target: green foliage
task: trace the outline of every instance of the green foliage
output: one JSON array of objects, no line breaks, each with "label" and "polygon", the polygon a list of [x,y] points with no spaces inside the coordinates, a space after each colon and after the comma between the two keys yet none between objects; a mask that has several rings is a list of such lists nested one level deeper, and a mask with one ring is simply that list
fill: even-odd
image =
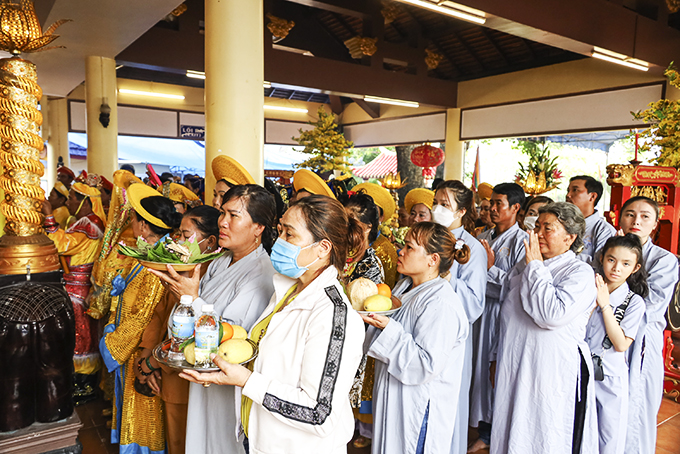
[{"label": "green foliage", "polygon": [[153,245],[147,242],[140,236],[137,240],[137,248],[127,246],[122,243],[118,243],[118,252],[123,255],[129,256],[141,260],[162,263],[173,263],[177,264],[186,263],[190,264],[199,263],[203,263],[212,259],[216,258],[223,253],[219,250],[217,252],[202,254],[198,242],[194,236],[188,240],[181,242],[175,242],[167,235]]},{"label": "green foliage", "polygon": [[513,146],[513,148],[520,151],[529,157],[529,162],[525,165],[519,162],[519,169],[515,178],[516,181],[526,181],[529,172],[532,172],[537,179],[541,173],[544,172],[546,181],[546,188],[557,184],[562,177],[562,173],[557,169],[557,157],[551,157],[550,143],[540,140],[518,140]]},{"label": "green foliage", "polygon": [[337,131],[337,126],[334,122],[336,116],[331,113],[327,114],[322,105],[318,111],[318,122],[309,122],[309,124],[315,126],[314,130],[305,131],[299,130],[300,136],[292,138],[305,148],[299,150],[295,150],[311,155],[311,157],[302,163],[294,165],[297,168],[308,168],[316,172],[323,172],[335,170],[346,172],[350,172],[347,160],[350,154],[348,149],[352,147],[353,143],[345,139],[344,134]]},{"label": "green foliage", "polygon": [[[648,109],[631,113],[634,119],[653,125],[639,134],[641,139],[640,150],[645,151],[656,149],[661,151],[655,161],[658,166],[667,166],[680,168],[680,101],[672,101],[665,99],[650,103]],[[671,63],[664,73],[672,86],[680,89],[680,75]]]},{"label": "green foliage", "polygon": [[[355,159],[355,161],[361,161],[365,165],[369,163],[381,154],[381,151],[379,147],[369,147],[365,148],[353,148],[349,150],[351,157]],[[355,162],[354,166],[360,165]]]}]

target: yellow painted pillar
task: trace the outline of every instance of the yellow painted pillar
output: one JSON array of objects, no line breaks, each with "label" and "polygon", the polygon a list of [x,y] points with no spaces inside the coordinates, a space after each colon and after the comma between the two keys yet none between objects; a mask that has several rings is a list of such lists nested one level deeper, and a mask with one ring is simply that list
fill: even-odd
[{"label": "yellow painted pillar", "polygon": [[460,120],[461,112],[459,108],[452,108],[447,110],[446,140],[445,141],[445,165],[444,178],[447,180],[463,180],[465,164],[464,142],[460,140]]},{"label": "yellow painted pillar", "polygon": [[[48,157],[53,151],[54,159],[53,165],[48,158],[48,165],[53,167],[55,174],[55,180],[50,183],[52,187],[56,179],[56,167],[59,157],[62,157],[65,166],[70,168],[71,164],[70,159],[70,152],[68,142],[68,106],[66,98],[51,99],[47,104],[47,119],[43,118],[43,128],[47,122]],[[48,176],[48,183],[50,181]]]},{"label": "yellow painted pillar", "polygon": [[[117,83],[116,79],[115,60],[108,58],[96,56],[88,56],[85,63],[86,75],[85,83],[87,122],[88,156],[87,167],[88,173],[95,173],[103,176],[110,180],[113,174],[118,168],[117,135],[118,131],[117,106]],[[101,106],[106,103],[111,108],[109,127],[104,127],[99,120]]]},{"label": "yellow painted pillar", "polygon": [[263,82],[264,77],[263,0],[205,0],[205,74],[206,166],[205,194],[209,201],[215,182],[211,168],[212,159],[220,154],[228,155],[242,164],[259,184],[264,184],[263,154],[264,138]]},{"label": "yellow painted pillar", "polygon": [[45,175],[47,182],[47,195],[56,182],[56,168],[57,160],[54,147],[49,144],[50,136],[49,105],[48,96],[42,95],[40,102],[40,109],[42,116],[41,136],[44,142],[46,142],[46,158]]}]

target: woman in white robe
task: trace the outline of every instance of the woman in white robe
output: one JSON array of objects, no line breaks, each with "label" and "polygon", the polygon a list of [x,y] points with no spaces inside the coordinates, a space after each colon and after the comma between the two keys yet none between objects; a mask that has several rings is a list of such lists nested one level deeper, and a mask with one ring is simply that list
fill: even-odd
[{"label": "woman in white robe", "polygon": [[[212,360],[221,368],[220,372],[202,373],[186,370],[180,375],[196,383],[209,383],[242,389],[241,424],[251,454],[344,454],[354,432],[354,422],[348,395],[361,357],[364,338],[364,325],[344,294],[338,276],[346,261],[348,250],[355,250],[363,240],[362,227],[346,214],[340,202],[326,196],[312,195],[297,200],[281,218],[280,235],[272,249],[271,260],[278,274],[274,275],[275,292],[268,306],[250,332],[250,339],[259,344],[259,356],[247,367],[228,363],[218,354]],[[229,453],[224,449],[214,452]]]},{"label": "woman in white robe", "polygon": [[655,452],[658,413],[663,393],[664,368],[663,363],[663,332],[666,326],[665,314],[678,281],[678,260],[673,254],[653,244],[650,235],[657,226],[659,215],[659,208],[656,202],[645,197],[635,197],[626,201],[621,210],[619,225],[624,233],[633,233],[639,236],[643,246],[643,257],[648,276],[649,293],[645,300],[646,310],[634,341],[629,350],[629,388],[630,398],[628,412],[628,427],[625,454],[646,454]]},{"label": "woman in white robe", "polygon": [[[474,193],[459,180],[449,180],[439,185],[435,194],[432,216],[433,221],[449,229],[457,239],[462,240],[471,250],[469,262],[464,266],[454,262],[450,270],[451,275],[450,284],[462,303],[469,322],[469,331],[472,332],[472,326],[480,317],[484,309],[487,278],[487,254],[480,242],[471,235],[477,215],[474,205]],[[470,389],[473,366],[473,336],[467,336],[466,347],[454,434],[450,454],[463,454],[467,452]]]},{"label": "woman in white robe", "polygon": [[[220,231],[219,246],[230,250],[226,255],[213,261],[199,284],[197,269],[191,278],[182,276],[172,271],[156,274],[168,283],[171,290],[178,295],[191,295],[195,298],[193,304],[196,315],[200,314],[202,303],[213,304],[215,312],[223,319],[249,330],[266,307],[273,292],[273,280],[274,271],[267,250],[271,250],[274,238],[275,206],[273,197],[263,188],[256,185],[241,185],[231,189],[224,195],[219,222]],[[186,452],[194,454],[227,453],[245,453],[244,447],[237,437],[237,415],[240,408],[240,400],[236,402],[234,387],[228,386],[205,387],[192,382],[189,391],[186,444]]]},{"label": "woman in white robe", "polygon": [[408,453],[447,453],[451,447],[461,379],[461,369],[465,352],[465,341],[469,332],[469,324],[460,300],[446,280],[439,275],[447,272],[455,259],[463,267],[469,258],[469,247],[456,243],[455,237],[441,225],[427,222],[415,224],[407,235],[404,248],[400,251],[397,266],[398,272],[406,276],[395,287],[393,295],[402,299],[402,309],[390,318],[375,314],[361,316],[370,326],[363,349],[375,360],[373,454]]},{"label": "woman in white robe", "polygon": [[574,253],[582,244],[585,222],[581,213],[574,205],[566,203],[552,203],[541,208],[535,232],[530,232],[529,243],[525,239],[526,260],[519,263],[508,273],[501,297],[502,303],[497,359],[494,415],[490,453],[543,454],[596,453],[598,448],[597,428],[591,356],[585,337],[588,319],[595,305],[596,292],[594,272],[590,266],[576,258]]}]

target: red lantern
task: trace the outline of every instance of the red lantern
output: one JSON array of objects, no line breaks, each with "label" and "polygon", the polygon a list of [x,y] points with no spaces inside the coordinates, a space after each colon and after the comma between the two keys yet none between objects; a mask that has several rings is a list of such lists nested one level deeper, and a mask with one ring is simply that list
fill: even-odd
[{"label": "red lantern", "polygon": [[441,149],[427,144],[416,147],[412,152],[410,158],[414,164],[420,167],[436,167],[443,163],[445,159],[445,152]]},{"label": "red lantern", "polygon": [[427,168],[423,168],[422,174],[425,179],[434,179],[436,172],[436,168],[434,167],[425,167]]}]

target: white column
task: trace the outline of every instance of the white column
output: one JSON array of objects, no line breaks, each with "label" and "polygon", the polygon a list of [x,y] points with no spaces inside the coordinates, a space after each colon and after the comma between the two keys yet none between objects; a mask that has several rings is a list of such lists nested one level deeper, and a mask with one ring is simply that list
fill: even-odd
[{"label": "white column", "polygon": [[446,180],[463,180],[465,164],[464,142],[460,141],[460,119],[461,113],[459,108],[451,108],[447,110],[447,118],[445,148],[445,169],[444,176]]}]

